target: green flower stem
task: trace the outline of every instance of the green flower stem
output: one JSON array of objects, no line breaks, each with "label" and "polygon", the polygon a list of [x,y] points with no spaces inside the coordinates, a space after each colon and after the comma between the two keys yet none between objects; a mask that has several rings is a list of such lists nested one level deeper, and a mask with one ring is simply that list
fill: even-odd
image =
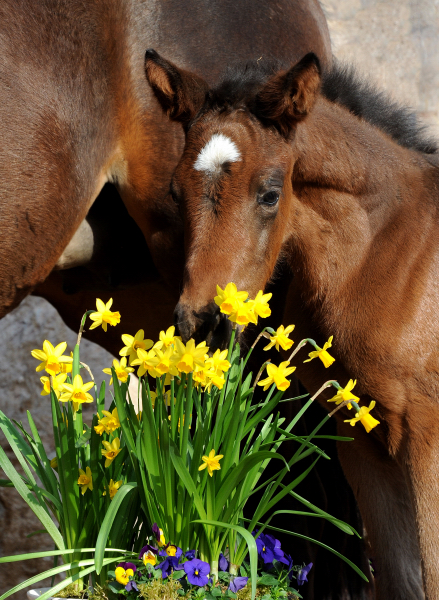
[{"label": "green flower stem", "polygon": [[255,389],[258,382],[261,377],[264,370],[269,363],[271,363],[271,359],[269,359],[265,362],[264,362],[259,371],[254,382],[252,387]]},{"label": "green flower stem", "polygon": [[355,413],[358,413],[360,411],[360,407],[355,401],[351,400],[350,401],[350,402],[354,408],[355,409]]},{"label": "green flower stem", "polygon": [[253,350],[259,341],[264,335],[267,331],[272,334],[275,334],[274,330],[270,327],[265,327],[259,334],[249,350],[244,361],[244,367],[245,367],[250,357]]},{"label": "green flower stem", "polygon": [[295,349],[291,354],[288,359],[288,362],[291,362],[291,360],[299,350],[303,347],[308,343],[310,343],[314,345],[315,347],[315,342],[307,337],[299,342]]},{"label": "green flower stem", "polygon": [[215,561],[212,560],[210,564],[211,568],[210,574],[211,574],[214,584],[218,579],[218,562],[217,560]]},{"label": "green flower stem", "polygon": [[82,335],[84,329],[85,323],[87,316],[97,311],[93,310],[90,310],[85,312],[81,320],[80,328],[78,334],[77,340],[77,344],[75,345],[79,346],[81,341]]}]

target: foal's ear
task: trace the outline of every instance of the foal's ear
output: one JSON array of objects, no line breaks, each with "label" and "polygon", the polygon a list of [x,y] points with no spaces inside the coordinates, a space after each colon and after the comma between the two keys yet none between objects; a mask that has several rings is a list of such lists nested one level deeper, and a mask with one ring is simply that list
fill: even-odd
[{"label": "foal's ear", "polygon": [[164,59],[154,49],[148,49],[145,56],[145,69],[146,77],[152,88],[156,97],[161,105],[164,112],[173,120],[182,123],[185,128],[196,115],[203,105],[208,87],[207,83],[201,78],[194,74],[178,68],[172,63]]},{"label": "foal's ear", "polygon": [[319,60],[315,54],[309,53],[290,69],[276,74],[263,87],[256,97],[256,109],[258,116],[273,123],[286,138],[297,122],[305,118],[312,109],[318,96],[321,80],[321,72]]}]

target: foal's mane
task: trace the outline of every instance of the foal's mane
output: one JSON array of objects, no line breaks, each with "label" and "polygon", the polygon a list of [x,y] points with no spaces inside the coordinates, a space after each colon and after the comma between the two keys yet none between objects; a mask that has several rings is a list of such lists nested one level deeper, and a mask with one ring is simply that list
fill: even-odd
[{"label": "foal's mane", "polygon": [[[425,126],[420,123],[416,114],[410,109],[395,102],[384,92],[379,90],[360,76],[353,67],[334,61],[333,67],[322,75],[321,93],[326,99],[345,108],[351,113],[375,126],[388,135],[401,146],[429,154],[439,153],[439,143],[427,135]],[[251,61],[244,65],[235,65],[227,68],[221,83],[209,92],[209,98],[205,110],[215,109],[220,110],[238,108],[244,106],[257,116],[255,98],[264,83],[275,73],[288,67],[277,61]]]}]

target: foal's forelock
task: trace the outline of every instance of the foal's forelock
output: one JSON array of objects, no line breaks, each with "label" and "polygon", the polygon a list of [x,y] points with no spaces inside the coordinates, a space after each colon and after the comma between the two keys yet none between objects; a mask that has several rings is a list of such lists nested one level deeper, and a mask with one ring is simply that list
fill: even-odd
[{"label": "foal's forelock", "polygon": [[227,163],[236,162],[241,160],[241,154],[236,144],[227,135],[215,133],[201,150],[194,164],[194,169],[198,171],[203,171],[210,174],[221,172],[223,165]]}]

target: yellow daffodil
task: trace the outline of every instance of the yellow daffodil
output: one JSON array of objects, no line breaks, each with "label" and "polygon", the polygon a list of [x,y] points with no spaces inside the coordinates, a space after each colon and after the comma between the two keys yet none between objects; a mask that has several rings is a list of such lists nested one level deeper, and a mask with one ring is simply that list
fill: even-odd
[{"label": "yellow daffodil", "polygon": [[[122,480],[115,482],[111,479],[110,478],[110,482],[108,486],[109,490],[110,500],[112,500],[123,483],[123,481]],[[103,495],[104,497],[106,494],[106,490],[104,490]]]},{"label": "yellow daffodil", "polygon": [[333,335],[327,340],[329,341],[324,344],[323,349],[317,346],[318,350],[310,352],[308,356],[311,357],[303,362],[309,362],[313,359],[318,357],[322,362],[327,369],[335,360],[326,350],[332,346]]},{"label": "yellow daffodil", "polygon": [[62,389],[62,385],[65,381],[67,377],[67,373],[61,373],[57,375],[50,378],[46,376],[41,377],[40,380],[43,385],[43,389],[41,392],[41,396],[49,395],[52,388],[57,398],[60,396]]},{"label": "yellow daffodil", "polygon": [[193,371],[196,365],[200,366],[204,366],[205,358],[204,358],[209,349],[204,341],[196,346],[194,340],[191,338],[185,346],[180,339],[175,338],[175,356],[174,360],[176,367],[180,372],[189,373]]},{"label": "yellow daffodil", "polygon": [[248,292],[242,291],[238,293],[237,286],[233,283],[228,283],[223,291],[218,284],[216,287],[217,295],[214,299],[215,303],[220,307],[220,311],[224,314],[229,315],[233,312],[236,312],[238,306],[238,302],[243,303],[248,297]]},{"label": "yellow daffodil", "polygon": [[278,367],[270,363],[266,366],[268,377],[257,384],[264,387],[265,392],[274,382],[278,390],[285,391],[290,385],[290,381],[287,380],[286,377],[295,371],[296,367],[288,367],[290,361],[283,361]]},{"label": "yellow daffodil", "polygon": [[155,370],[156,365],[159,363],[159,359],[156,355],[155,351],[153,350],[146,351],[140,348],[139,348],[137,352],[138,358],[132,361],[131,364],[133,366],[140,365],[137,373],[138,377],[142,376],[147,372],[153,377],[157,377],[157,373]]},{"label": "yellow daffodil", "polygon": [[120,566],[118,566],[115,570],[115,577],[117,582],[125,586],[129,583],[129,578],[134,576],[134,570],[130,568],[126,569]]},{"label": "yellow daffodil", "polygon": [[70,362],[61,362],[60,365],[60,373],[63,373],[68,374],[72,372],[73,352],[72,353],[71,351],[70,356],[72,359],[72,361]]},{"label": "yellow daffodil", "polygon": [[218,375],[216,372],[212,371],[206,371],[206,375],[207,381],[205,385],[205,390],[210,392],[212,385],[215,385],[221,391],[225,383],[225,379],[223,375]]},{"label": "yellow daffodil", "polygon": [[150,349],[153,345],[153,341],[149,339],[144,339],[144,330],[141,329],[136,333],[134,337],[128,334],[122,334],[122,340],[125,345],[120,351],[119,354],[124,357],[129,356],[129,364],[138,357],[137,352],[139,348],[146,351]]},{"label": "yellow daffodil", "polygon": [[49,375],[57,375],[61,370],[61,363],[72,363],[72,357],[62,356],[67,346],[67,342],[62,342],[55,347],[46,339],[43,344],[43,350],[37,349],[31,351],[31,355],[42,362],[36,368],[37,373],[45,369]]},{"label": "yellow daffodil", "polygon": [[196,364],[193,373],[193,382],[197,388],[200,384],[203,388],[208,382],[207,373],[207,369],[205,365],[201,366],[197,365]]},{"label": "yellow daffodil", "polygon": [[[348,383],[345,387],[338,390],[335,396],[328,400],[328,402],[334,402],[338,405],[347,400],[352,400],[358,403],[359,398],[351,393],[351,389],[352,390],[356,384],[356,379],[354,382],[351,378]],[[346,406],[350,409],[353,407],[350,403]]]},{"label": "yellow daffodil", "polygon": [[111,412],[103,410],[102,412],[105,416],[98,420],[98,424],[95,428],[95,430],[98,435],[102,435],[104,432],[111,433],[117,429],[121,426],[118,414],[117,407]]},{"label": "yellow daffodil", "polygon": [[264,294],[261,289],[257,294],[254,300],[253,309],[254,314],[258,317],[266,318],[271,315],[271,310],[267,302],[272,298],[272,293]]},{"label": "yellow daffodil", "polygon": [[207,467],[208,473],[212,478],[213,470],[220,470],[221,468],[219,462],[223,457],[223,455],[215,455],[215,451],[216,450],[212,449],[208,456],[203,456],[202,459],[203,463],[198,470],[201,471]]},{"label": "yellow daffodil", "polygon": [[175,376],[179,374],[175,366],[174,359],[174,349],[172,345],[166,348],[164,352],[155,345],[154,347],[154,351],[156,355],[159,360],[155,368],[155,370],[160,376],[164,374],[169,373]]},{"label": "yellow daffodil", "polygon": [[115,312],[109,311],[113,303],[112,297],[105,305],[101,299],[96,299],[96,303],[97,311],[89,315],[90,319],[95,322],[91,325],[90,330],[91,330],[101,325],[104,331],[107,331],[107,325],[115,326],[119,323],[121,317],[119,312]]},{"label": "yellow daffodil", "polygon": [[238,324],[244,327],[250,323],[257,324],[257,318],[253,310],[254,301],[250,300],[246,302],[238,301],[235,304],[235,309],[229,313],[228,317],[230,321]]},{"label": "yellow daffodil", "polygon": [[87,489],[93,490],[92,474],[90,469],[87,465],[85,473],[84,470],[80,469],[79,470],[80,475],[77,482],[81,486],[81,491],[82,495],[84,495]]},{"label": "yellow daffodil", "polygon": [[344,421],[353,426],[360,420],[365,428],[367,433],[368,433],[376,426],[381,423],[369,414],[374,407],[376,403],[375,401],[371,401],[369,407],[362,406],[359,412],[357,412],[355,417],[351,419]]},{"label": "yellow daffodil", "polygon": [[157,557],[156,556],[152,551],[149,550],[143,553],[142,559],[145,565],[147,564],[151,564],[152,566],[156,565],[157,561]]},{"label": "yellow daffodil", "polygon": [[293,344],[293,340],[290,340],[288,336],[294,329],[295,325],[290,325],[285,328],[282,324],[276,331],[274,335],[270,336],[270,343],[263,350],[268,350],[275,346],[277,351],[280,351],[280,347],[284,350],[289,350]]},{"label": "yellow daffodil", "polygon": [[114,460],[121,450],[120,447],[120,440],[118,437],[113,439],[111,443],[107,441],[101,441],[104,446],[105,450],[101,450],[101,454],[106,457],[105,466],[106,468],[109,467],[113,460]]},{"label": "yellow daffodil", "polygon": [[93,397],[87,392],[94,386],[94,382],[83,383],[82,377],[78,373],[73,380],[73,384],[65,383],[62,386],[64,391],[58,399],[63,402],[72,401],[74,412],[78,410],[80,404],[93,402]]},{"label": "yellow daffodil", "polygon": [[229,370],[231,366],[230,362],[227,360],[228,350],[220,351],[218,348],[211,357],[207,357],[205,363],[207,369],[212,370],[218,375],[221,376],[225,372]]},{"label": "yellow daffodil", "polygon": [[[131,367],[127,367],[127,359],[125,356],[121,358],[120,362],[116,359],[113,360],[113,367],[116,373],[118,380],[122,382],[122,383],[126,383],[128,379],[129,373],[134,372],[134,369]],[[110,368],[105,368],[107,369],[103,369],[103,372],[109,375],[113,375]],[[110,386],[113,382],[113,376],[110,380]]]},{"label": "yellow daffodil", "polygon": [[175,337],[178,337],[179,340],[181,340],[181,336],[175,336],[175,328],[176,327],[172,326],[165,331],[161,331],[159,335],[159,339],[161,343],[161,345],[166,347],[167,348],[173,345]]}]

